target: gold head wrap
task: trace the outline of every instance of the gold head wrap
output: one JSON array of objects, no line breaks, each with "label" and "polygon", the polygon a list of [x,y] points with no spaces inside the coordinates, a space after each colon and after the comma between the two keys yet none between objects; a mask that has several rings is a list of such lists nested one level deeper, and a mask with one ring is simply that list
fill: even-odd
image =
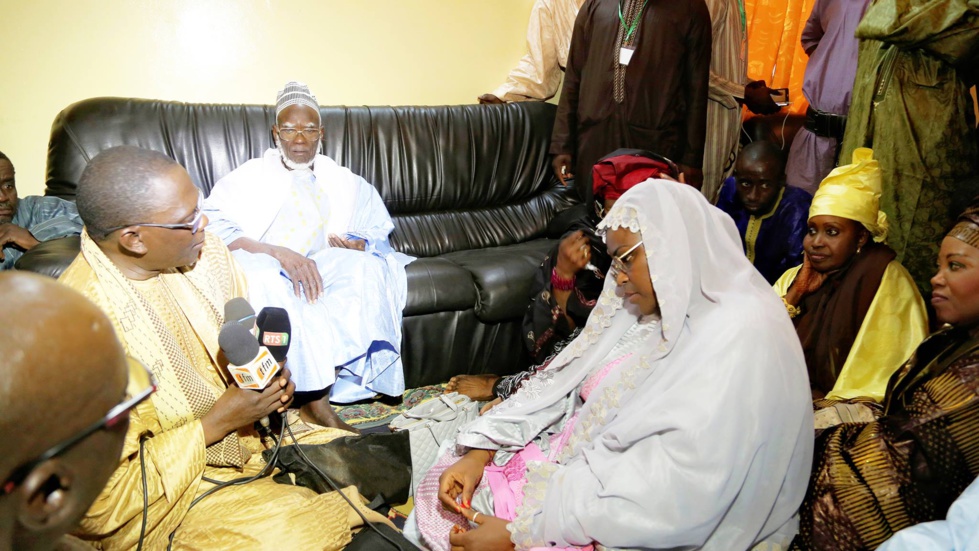
[{"label": "gold head wrap", "polygon": [[871,234],[875,242],[883,242],[886,238],[888,224],[885,213],[879,209],[881,193],[881,172],[877,161],[873,159],[873,151],[868,148],[858,148],[853,152],[851,164],[837,167],[822,181],[812,200],[809,218],[821,215],[831,215],[856,221],[863,225]]},{"label": "gold head wrap", "polygon": [[956,238],[974,247],[979,248],[979,197],[978,195],[958,218],[956,223],[946,236]]}]

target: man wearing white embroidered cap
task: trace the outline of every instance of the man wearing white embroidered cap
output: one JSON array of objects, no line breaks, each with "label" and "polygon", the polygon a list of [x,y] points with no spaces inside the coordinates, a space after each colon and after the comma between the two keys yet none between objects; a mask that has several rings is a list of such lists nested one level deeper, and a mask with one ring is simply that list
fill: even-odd
[{"label": "man wearing white embroidered cap", "polygon": [[317,100],[304,83],[288,82],[276,99],[276,123],[272,129],[275,145],[260,158],[249,161],[217,182],[204,206],[214,232],[222,238],[247,273],[251,300],[255,307],[276,306],[285,308],[293,321],[293,341],[288,360],[298,391],[320,391],[333,386],[320,400],[314,401],[306,411],[315,421],[335,427],[337,421],[328,401],[345,403],[374,397],[378,393],[398,396],[405,388],[400,354],[401,315],[408,292],[404,267],[412,258],[393,251],[387,239],[394,226],[378,192],[362,178],[318,152],[323,132]]}]

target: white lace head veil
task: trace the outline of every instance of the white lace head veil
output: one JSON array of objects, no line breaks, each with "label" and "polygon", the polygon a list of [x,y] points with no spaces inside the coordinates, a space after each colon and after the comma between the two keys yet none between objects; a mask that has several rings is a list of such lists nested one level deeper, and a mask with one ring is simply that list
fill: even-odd
[{"label": "white lace head veil", "polygon": [[[664,180],[647,180],[624,193],[599,226],[600,232],[623,227],[641,234],[652,282],[661,312],[661,326],[642,346],[642,354],[619,367],[619,376],[640,377],[627,383],[630,388],[637,388],[652,369],[630,370],[628,364],[642,363],[649,368],[679,345],[703,345],[681,337],[717,309],[724,307],[726,295],[752,293],[773,304],[778,302],[769,285],[745,257],[738,232],[730,217],[710,204],[693,187]],[[544,428],[559,420],[560,414],[551,406],[567,397],[608,354],[622,337],[637,321],[637,317],[624,308],[613,278],[608,278],[602,293],[582,333],[554,359],[548,367],[526,380],[515,394],[461,431],[456,442],[463,446],[490,449],[518,449],[534,438]]]}]

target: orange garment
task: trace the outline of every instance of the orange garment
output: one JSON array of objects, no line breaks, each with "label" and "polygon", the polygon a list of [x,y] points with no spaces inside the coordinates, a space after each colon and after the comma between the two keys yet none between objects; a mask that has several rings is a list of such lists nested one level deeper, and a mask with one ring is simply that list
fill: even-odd
[{"label": "orange garment", "polygon": [[[764,80],[770,88],[788,88],[791,105],[786,108],[788,112],[804,114],[808,104],[802,93],[803,80],[808,57],[801,46],[801,33],[816,0],[744,0],[748,33],[748,62],[747,73],[750,80]],[[746,117],[752,114],[746,110]]]}]

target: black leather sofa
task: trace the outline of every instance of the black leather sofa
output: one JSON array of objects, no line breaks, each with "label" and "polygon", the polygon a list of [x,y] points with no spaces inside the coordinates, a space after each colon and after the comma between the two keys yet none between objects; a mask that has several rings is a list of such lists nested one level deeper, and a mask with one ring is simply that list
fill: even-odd
[{"label": "black leather sofa", "polygon": [[[321,112],[325,134],[321,151],[375,185],[394,219],[393,247],[418,259],[407,267],[408,289],[402,348],[407,386],[411,387],[445,381],[454,374],[514,372],[529,363],[521,337],[521,320],[529,303],[533,273],[554,241],[546,235],[549,220],[576,202],[574,190],[561,187],[552,174],[547,150],[555,111],[554,105],[529,102],[497,106],[389,107],[322,107]],[[52,127],[47,164],[46,194],[72,199],[80,176],[88,161],[102,149],[127,144],[162,151],[186,167],[194,183],[208,194],[216,181],[249,159],[260,156],[272,143],[273,106],[196,104],[126,98],[94,98],[71,105],[58,115]],[[43,244],[23,256],[17,267],[57,276],[78,250],[77,237]]]}]

